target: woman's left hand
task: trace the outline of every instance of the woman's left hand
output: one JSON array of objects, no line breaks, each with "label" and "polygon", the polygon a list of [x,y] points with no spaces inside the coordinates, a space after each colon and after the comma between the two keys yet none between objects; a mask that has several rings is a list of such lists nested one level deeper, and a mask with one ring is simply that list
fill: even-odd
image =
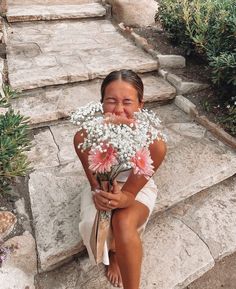
[{"label": "woman's left hand", "polygon": [[115,182],[114,180],[112,192],[106,192],[102,190],[96,190],[93,196],[93,198],[95,205],[98,210],[104,210],[106,211],[122,207],[123,204],[125,200],[125,194],[122,192],[120,187],[116,180]]}]

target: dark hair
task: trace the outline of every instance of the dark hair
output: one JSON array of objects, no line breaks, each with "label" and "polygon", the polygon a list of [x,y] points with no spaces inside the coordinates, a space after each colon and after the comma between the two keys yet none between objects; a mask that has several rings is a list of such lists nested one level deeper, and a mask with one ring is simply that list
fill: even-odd
[{"label": "dark hair", "polygon": [[101,103],[103,103],[105,92],[106,87],[112,82],[118,80],[122,80],[129,83],[130,84],[136,89],[138,95],[138,99],[140,103],[143,101],[143,96],[144,86],[142,80],[134,71],[125,69],[121,69],[123,70],[115,71],[114,71],[107,75],[103,81],[101,87]]}]

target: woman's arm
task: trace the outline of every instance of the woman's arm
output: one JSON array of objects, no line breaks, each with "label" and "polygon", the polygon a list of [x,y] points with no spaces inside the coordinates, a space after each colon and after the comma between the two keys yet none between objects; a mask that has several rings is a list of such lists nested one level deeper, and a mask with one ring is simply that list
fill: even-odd
[{"label": "woman's arm", "polygon": [[[164,159],[167,150],[166,143],[162,140],[155,140],[154,143],[149,146],[150,154],[153,161],[154,171],[155,172],[161,164]],[[132,172],[126,182],[122,187],[122,191],[127,191],[133,194],[135,198],[137,194],[144,186],[148,181],[144,176],[137,175]]]},{"label": "woman's arm", "polygon": [[78,147],[79,144],[84,142],[84,139],[86,135],[86,132],[84,131],[79,131],[81,132],[77,132],[74,137],[74,144],[75,150],[83,166],[85,172],[90,184],[91,188],[93,191],[97,188],[99,188],[99,185],[91,170],[89,169],[88,156],[88,151],[86,151],[82,152]]}]

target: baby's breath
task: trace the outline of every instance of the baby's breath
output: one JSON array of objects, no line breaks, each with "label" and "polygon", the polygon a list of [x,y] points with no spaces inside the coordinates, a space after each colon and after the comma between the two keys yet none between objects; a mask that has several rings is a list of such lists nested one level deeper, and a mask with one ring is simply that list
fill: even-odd
[{"label": "baby's breath", "polygon": [[122,171],[132,168],[131,160],[135,155],[137,151],[144,147],[148,147],[155,139],[161,139],[167,141],[166,135],[162,133],[161,121],[154,112],[146,109],[144,109],[134,113],[135,123],[131,125],[121,124],[105,123],[103,115],[103,109],[101,103],[96,103],[92,102],[87,105],[80,108],[71,115],[71,122],[78,125],[78,131],[85,130],[86,132],[86,136],[83,143],[78,145],[78,148],[83,151],[87,149],[94,150],[99,150],[100,152],[104,152],[104,144],[111,146],[116,149],[119,166],[115,168],[115,171]]}]

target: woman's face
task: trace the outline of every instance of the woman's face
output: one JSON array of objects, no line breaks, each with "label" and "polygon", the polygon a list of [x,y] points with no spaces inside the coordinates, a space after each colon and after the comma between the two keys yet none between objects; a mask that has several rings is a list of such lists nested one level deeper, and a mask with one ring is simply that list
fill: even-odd
[{"label": "woman's face", "polygon": [[112,113],[118,116],[126,117],[129,118],[133,118],[133,113],[139,111],[139,109],[143,107],[143,103],[140,103],[138,97],[138,93],[134,87],[130,84],[129,83],[122,80],[116,80],[112,82],[106,87],[103,102],[103,107],[104,113]]}]

